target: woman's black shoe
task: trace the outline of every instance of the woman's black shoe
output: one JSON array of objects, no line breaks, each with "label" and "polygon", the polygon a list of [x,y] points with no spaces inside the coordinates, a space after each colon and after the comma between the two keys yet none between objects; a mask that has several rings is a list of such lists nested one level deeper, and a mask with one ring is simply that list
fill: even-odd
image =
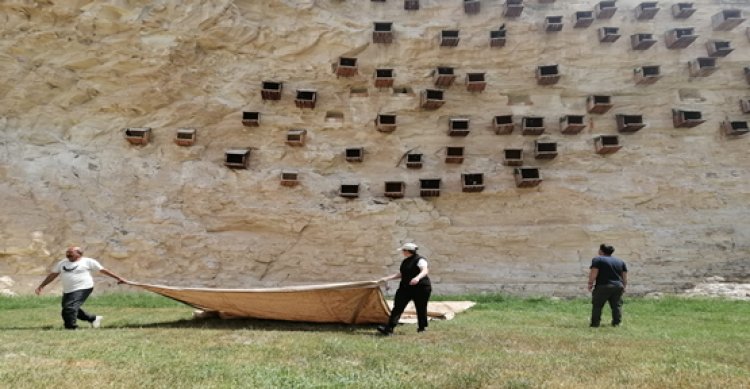
[{"label": "woman's black shoe", "polygon": [[393,333],[393,329],[390,327],[384,325],[381,325],[377,326],[377,331],[382,334],[385,335],[392,335]]}]

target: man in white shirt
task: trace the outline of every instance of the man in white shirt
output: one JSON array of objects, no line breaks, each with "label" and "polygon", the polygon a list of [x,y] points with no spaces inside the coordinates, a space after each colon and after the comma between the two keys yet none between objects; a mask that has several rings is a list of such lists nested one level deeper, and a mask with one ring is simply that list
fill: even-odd
[{"label": "man in white shirt", "polygon": [[104,268],[97,260],[82,256],[83,252],[80,247],[69,247],[66,252],[66,259],[59,261],[35,291],[38,296],[44,287],[55,279],[58,275],[62,275],[63,292],[62,305],[62,317],[66,329],[77,329],[76,319],[88,321],[95,328],[100,328],[102,316],[96,316],[85,312],[81,307],[93,290],[94,282],[90,272],[98,271],[117,280],[119,284],[128,282],[127,280]]}]

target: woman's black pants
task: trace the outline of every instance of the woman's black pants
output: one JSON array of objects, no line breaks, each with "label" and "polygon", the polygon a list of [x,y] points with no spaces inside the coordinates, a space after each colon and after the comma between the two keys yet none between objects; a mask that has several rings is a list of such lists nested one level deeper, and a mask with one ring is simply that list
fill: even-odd
[{"label": "woman's black pants", "polygon": [[388,326],[391,328],[395,328],[405,308],[410,301],[414,301],[414,305],[418,316],[418,328],[422,330],[428,327],[427,312],[427,305],[431,292],[431,286],[423,286],[418,285],[414,286],[400,286],[395,295],[394,300],[394,305],[390,315]]}]

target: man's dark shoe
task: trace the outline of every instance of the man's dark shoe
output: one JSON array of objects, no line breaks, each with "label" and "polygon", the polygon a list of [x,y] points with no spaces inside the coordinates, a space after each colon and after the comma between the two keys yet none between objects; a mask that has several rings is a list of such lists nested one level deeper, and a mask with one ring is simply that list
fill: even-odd
[{"label": "man's dark shoe", "polygon": [[393,334],[393,330],[391,327],[383,325],[379,325],[378,327],[377,325],[377,331],[383,335],[391,335]]},{"label": "man's dark shoe", "polygon": [[590,324],[590,327],[594,328],[598,328],[600,326],[597,324]]},{"label": "man's dark shoe", "polygon": [[417,331],[419,333],[428,331],[427,330],[427,328],[418,328]]}]

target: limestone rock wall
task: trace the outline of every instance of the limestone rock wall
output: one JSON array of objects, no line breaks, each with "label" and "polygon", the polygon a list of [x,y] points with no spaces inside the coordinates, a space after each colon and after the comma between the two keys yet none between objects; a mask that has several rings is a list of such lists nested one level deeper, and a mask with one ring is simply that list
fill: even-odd
[{"label": "limestone rock wall", "polygon": [[[415,240],[429,259],[437,292],[492,291],[550,294],[582,294],[590,259],[601,241],[611,243],[630,265],[633,292],[672,291],[712,274],[743,282],[750,276],[750,137],[726,137],[718,129],[725,117],[750,119],[740,111],[739,98],[750,95],[742,70],[750,64],[747,22],[729,31],[712,31],[711,15],[730,7],[750,14],[750,0],[693,0],[697,12],[688,19],[674,19],[665,0],[654,20],[636,21],[633,10],[640,1],[620,0],[614,17],[577,30],[572,27],[573,12],[593,9],[596,1],[559,1],[549,4],[528,0],[520,18],[503,18],[504,1],[482,0],[480,14],[466,15],[459,0],[422,0],[418,11],[404,11],[402,1],[330,0],[263,1],[71,0],[51,1],[12,0],[0,2],[0,276],[11,276],[14,291],[29,293],[68,244],[79,244],[110,268],[136,280],[183,285],[242,287],[373,279],[397,270],[399,243]],[[623,149],[606,157],[594,153],[593,137],[616,133],[616,113],[641,114],[648,126],[635,134],[620,134]],[[495,115],[543,115],[549,127],[542,136],[496,135],[490,125]],[[585,98],[591,94],[611,95],[615,106],[606,114],[586,116],[587,128],[577,135],[561,135],[557,121],[561,115],[586,113]],[[419,91],[433,87],[431,73],[436,66],[454,66],[458,81],[445,91],[446,104],[434,112],[419,108]],[[689,77],[687,61],[706,54],[707,39],[729,39],[736,51],[718,60],[719,70],[707,77]],[[544,182],[536,188],[516,188],[511,167],[503,166],[503,148],[524,148],[526,165],[539,166]],[[674,27],[694,27],[700,38],[686,49],[666,49],[663,33]],[[673,129],[671,108],[700,110],[707,122],[691,129]],[[252,147],[249,170],[230,170],[223,166],[224,150],[234,147]],[[396,86],[410,88],[414,93],[398,94],[372,86],[374,68],[394,68]],[[123,139],[123,127],[152,126],[154,135],[147,146],[131,146]],[[653,85],[634,85],[633,67],[660,64],[663,77]],[[533,160],[534,139],[557,140],[560,156],[550,161]],[[562,76],[556,85],[538,86],[533,73],[538,65],[559,64]],[[357,57],[360,69],[355,77],[336,77],[331,68],[340,56]],[[482,193],[461,193],[460,173],[483,173],[486,185]],[[394,41],[388,45],[371,42],[374,21],[393,21]],[[316,88],[319,98],[314,110],[296,108],[293,99],[297,88]],[[471,118],[471,133],[465,138],[447,136],[448,119],[455,116]],[[483,93],[468,93],[462,82],[466,72],[486,72],[487,88]],[[262,101],[259,88],[265,79],[284,82],[281,101]],[[629,35],[641,32],[653,33],[659,42],[645,52],[630,49]],[[419,198],[419,178],[442,178],[441,197]],[[372,123],[378,113],[397,114],[399,127],[391,134],[377,132]],[[197,144],[180,148],[173,141],[177,127],[197,127]],[[406,181],[406,198],[394,200],[383,197],[383,181]],[[307,145],[295,148],[284,144],[287,129],[307,128]],[[505,48],[489,48],[489,32],[504,23],[509,34]],[[462,165],[444,163],[445,146],[465,146],[466,158]],[[622,37],[612,44],[598,43],[597,27],[618,26]],[[293,188],[279,186],[279,173],[286,168],[300,171],[301,184]],[[425,154],[422,170],[406,169],[401,158],[410,149]],[[460,29],[458,47],[439,47],[438,37],[442,29]],[[360,182],[360,198],[346,199],[337,196],[340,183]],[[543,32],[544,16],[562,15],[565,25],[560,33]],[[356,146],[366,149],[363,163],[346,163],[343,149]],[[242,111],[260,111],[261,127],[242,127]],[[367,96],[350,95],[351,88],[367,88]],[[328,113],[343,114],[343,121],[327,119]]]}]

